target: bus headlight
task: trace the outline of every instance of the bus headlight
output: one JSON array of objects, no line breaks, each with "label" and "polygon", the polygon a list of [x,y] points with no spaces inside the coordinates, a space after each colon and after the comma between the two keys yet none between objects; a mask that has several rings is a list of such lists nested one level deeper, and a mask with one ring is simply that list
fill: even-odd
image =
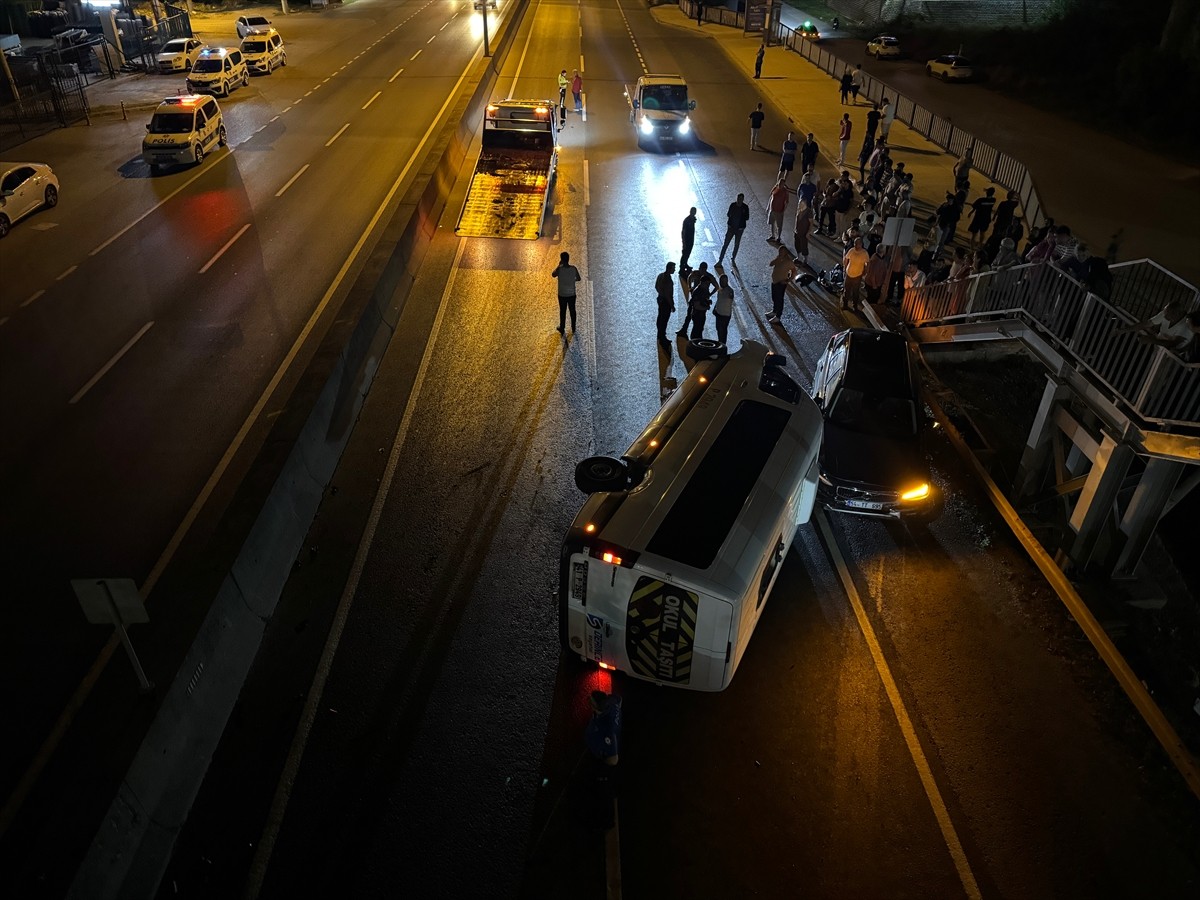
[{"label": "bus headlight", "polygon": [[923,500],[929,496],[930,492],[930,486],[926,483],[922,483],[921,485],[901,493],[900,497],[901,501],[907,502],[911,502]]},{"label": "bus headlight", "polygon": [[682,135],[687,135],[690,131],[690,119],[685,117],[680,124],[679,129],[679,133]]},{"label": "bus headlight", "polygon": [[643,118],[640,127],[641,132],[645,135],[649,135],[653,133],[653,123],[647,118]]}]

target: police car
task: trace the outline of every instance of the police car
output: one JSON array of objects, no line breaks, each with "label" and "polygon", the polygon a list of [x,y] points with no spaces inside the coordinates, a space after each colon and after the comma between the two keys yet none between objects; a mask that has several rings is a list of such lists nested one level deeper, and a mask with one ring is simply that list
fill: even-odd
[{"label": "police car", "polygon": [[185,163],[200,163],[208,152],[228,143],[220,107],[214,97],[203,95],[187,95],[164,99],[155,111],[150,123],[146,126],[147,134],[143,140],[142,158],[154,171],[164,166]]}]

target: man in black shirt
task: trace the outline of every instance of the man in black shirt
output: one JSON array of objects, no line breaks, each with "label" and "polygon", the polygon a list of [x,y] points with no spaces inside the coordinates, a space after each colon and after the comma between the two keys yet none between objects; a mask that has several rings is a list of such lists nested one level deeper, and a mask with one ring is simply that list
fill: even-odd
[{"label": "man in black shirt", "polygon": [[749,221],[750,213],[749,206],[744,202],[744,193],[739,193],[735,201],[730,204],[727,213],[727,230],[724,242],[716,265],[722,265],[725,253],[731,242],[733,243],[732,261],[736,261],[742,235]]},{"label": "man in black shirt", "polygon": [[800,148],[800,153],[802,174],[813,171],[819,150],[819,144],[815,141],[813,133],[808,133],[805,141]]},{"label": "man in black shirt", "polygon": [[682,251],[679,269],[681,273],[685,275],[690,271],[689,258],[694,245],[696,218],[697,208],[692,207],[687,217],[683,220],[681,233],[682,245]]},{"label": "man in black shirt", "polygon": [[756,109],[749,114],[750,127],[751,131],[751,149],[755,150],[759,149],[758,140],[759,131],[765,118],[765,114],[763,111],[763,105],[760,101],[757,105]]},{"label": "man in black shirt", "polygon": [[658,312],[656,324],[659,343],[665,346],[670,345],[665,331],[671,315],[675,310],[674,299],[674,290],[675,282],[674,278],[675,266],[674,262],[667,262],[664,271],[657,276],[655,286]]}]

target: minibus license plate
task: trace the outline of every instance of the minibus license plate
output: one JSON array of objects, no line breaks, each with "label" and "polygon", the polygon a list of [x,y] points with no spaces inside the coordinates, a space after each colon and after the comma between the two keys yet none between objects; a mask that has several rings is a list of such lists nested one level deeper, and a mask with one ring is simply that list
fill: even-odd
[{"label": "minibus license plate", "polygon": [[587,577],[587,564],[584,562],[576,562],[572,564],[572,586],[571,588],[572,596],[583,601],[586,595]]}]

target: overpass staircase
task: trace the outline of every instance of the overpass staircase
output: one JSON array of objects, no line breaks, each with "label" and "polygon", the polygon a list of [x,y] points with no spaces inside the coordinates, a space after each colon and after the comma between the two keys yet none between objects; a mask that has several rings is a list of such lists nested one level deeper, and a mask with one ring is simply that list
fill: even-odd
[{"label": "overpass staircase", "polygon": [[1151,261],[1141,260],[1112,266],[1112,288],[1104,299],[1052,264],[1036,263],[976,275],[962,281],[929,285],[906,292],[900,314],[909,336],[923,351],[956,348],[983,351],[1016,343],[1044,366],[1047,380],[1008,496],[1018,510],[1046,496],[1061,496],[1067,504],[1069,531],[1060,544],[1059,566],[1131,578],[1160,520],[1200,483],[1200,364],[1188,364],[1176,353],[1120,329],[1156,313],[1174,299],[1193,311],[1200,306],[1198,290]]}]

